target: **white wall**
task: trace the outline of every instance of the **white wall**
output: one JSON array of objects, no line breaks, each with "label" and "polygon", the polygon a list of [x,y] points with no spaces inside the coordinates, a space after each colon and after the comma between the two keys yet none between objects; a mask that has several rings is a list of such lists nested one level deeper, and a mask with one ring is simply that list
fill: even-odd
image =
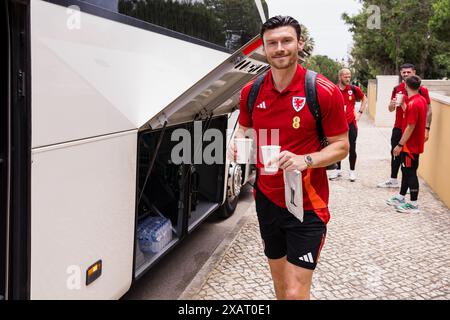
[{"label": "white wall", "polygon": [[377,93],[376,106],[375,125],[382,127],[393,127],[395,120],[395,112],[389,112],[388,108],[391,98],[393,88],[399,84],[399,76],[388,76],[384,75],[382,76],[377,76]]}]

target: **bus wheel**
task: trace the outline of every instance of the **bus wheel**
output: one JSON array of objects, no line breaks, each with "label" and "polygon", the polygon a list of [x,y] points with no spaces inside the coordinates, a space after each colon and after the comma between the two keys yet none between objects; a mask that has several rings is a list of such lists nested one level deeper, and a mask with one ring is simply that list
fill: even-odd
[{"label": "bus wheel", "polygon": [[233,162],[230,165],[228,174],[227,191],[227,196],[224,203],[219,210],[218,216],[223,219],[229,218],[234,212],[237,206],[239,195],[241,191],[242,185],[242,166]]}]

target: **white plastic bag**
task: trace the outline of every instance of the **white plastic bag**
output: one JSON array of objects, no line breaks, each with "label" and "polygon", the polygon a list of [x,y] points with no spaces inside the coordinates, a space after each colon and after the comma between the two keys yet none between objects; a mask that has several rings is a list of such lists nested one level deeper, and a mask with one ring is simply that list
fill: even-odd
[{"label": "white plastic bag", "polygon": [[302,180],[302,173],[297,170],[293,171],[289,171],[283,170],[284,183],[285,191],[285,203],[288,210],[290,212],[297,218],[302,222],[304,217],[303,203]]}]

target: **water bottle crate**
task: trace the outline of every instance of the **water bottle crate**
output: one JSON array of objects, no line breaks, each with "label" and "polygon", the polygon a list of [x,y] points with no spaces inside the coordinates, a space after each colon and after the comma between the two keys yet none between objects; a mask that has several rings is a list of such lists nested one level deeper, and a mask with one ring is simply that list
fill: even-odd
[{"label": "water bottle crate", "polygon": [[170,220],[164,217],[160,217],[150,216],[143,220],[138,226],[137,233],[139,244],[141,251],[146,252],[159,253],[172,239],[172,225]]}]

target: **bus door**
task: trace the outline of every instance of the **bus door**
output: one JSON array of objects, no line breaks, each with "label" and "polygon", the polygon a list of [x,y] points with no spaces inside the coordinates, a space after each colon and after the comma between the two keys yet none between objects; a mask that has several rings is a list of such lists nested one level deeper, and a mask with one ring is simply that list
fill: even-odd
[{"label": "bus door", "polygon": [[0,29],[1,37],[6,45],[1,46],[5,59],[0,62],[0,74],[2,78],[0,82],[0,300],[7,299],[29,299],[29,263],[30,191],[31,145],[30,79],[29,36],[29,1],[8,0],[0,3]]},{"label": "bus door", "polygon": [[[7,224],[9,211],[8,208],[9,181],[8,174],[8,144],[9,130],[8,121],[9,115],[8,88],[9,76],[8,78],[9,63],[8,59],[1,60],[0,73],[2,77],[0,84],[0,139],[0,301],[6,298],[7,258]],[[2,2],[0,5],[0,16],[1,25],[0,29],[1,35],[1,39],[8,39],[8,22],[6,10],[6,2]],[[9,51],[8,46],[2,45],[5,54],[2,56],[8,56]],[[5,41],[9,44],[9,40]]]}]

